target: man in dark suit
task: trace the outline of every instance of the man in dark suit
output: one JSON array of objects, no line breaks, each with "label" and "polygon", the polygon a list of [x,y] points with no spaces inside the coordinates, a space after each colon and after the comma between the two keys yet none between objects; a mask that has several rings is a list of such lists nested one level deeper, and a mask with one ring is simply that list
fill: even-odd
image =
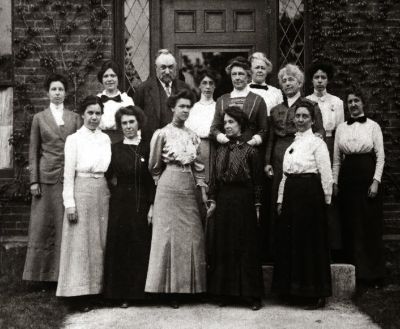
[{"label": "man in dark suit", "polygon": [[177,64],[175,58],[169,50],[165,49],[158,50],[158,52],[155,63],[156,76],[151,76],[139,86],[134,95],[134,104],[143,109],[147,117],[147,122],[142,129],[142,134],[143,138],[150,139],[155,130],[163,127],[172,121],[172,111],[168,108],[166,103],[169,96],[176,93],[181,89],[190,89],[190,87],[182,81],[176,79],[177,71]]}]

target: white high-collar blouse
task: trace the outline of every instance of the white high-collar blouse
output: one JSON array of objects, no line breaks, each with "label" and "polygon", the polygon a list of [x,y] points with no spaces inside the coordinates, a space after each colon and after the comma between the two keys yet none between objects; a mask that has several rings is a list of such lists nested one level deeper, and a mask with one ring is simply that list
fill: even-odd
[{"label": "white high-collar blouse", "polygon": [[307,96],[306,98],[318,103],[322,116],[324,129],[325,129],[327,137],[331,137],[333,133],[337,128],[340,123],[344,122],[344,110],[343,101],[338,97],[328,93],[325,91],[322,97],[317,96],[315,92],[312,94]]},{"label": "white high-collar blouse", "polygon": [[106,172],[111,160],[111,141],[107,134],[98,129],[91,131],[83,125],[77,132],[67,137],[65,145],[64,185],[63,190],[63,199],[65,208],[71,207],[75,207],[74,190],[74,181],[77,172],[90,173],[102,173]]},{"label": "white high-collar blouse", "polygon": [[373,178],[379,182],[381,181],[385,160],[384,146],[383,139],[383,135],[379,124],[372,120],[367,118],[366,122],[362,123],[358,122],[354,122],[353,124],[349,125],[345,122],[339,125],[336,131],[334,147],[333,164],[333,175],[334,181],[337,185],[342,158],[347,154],[358,154],[374,152],[376,156],[376,164],[374,176]]},{"label": "white high-collar blouse", "polygon": [[326,143],[320,138],[314,135],[311,128],[303,133],[297,132],[294,142],[288,147],[285,153],[283,163],[283,176],[279,187],[277,203],[282,203],[286,178],[286,174],[320,173],[321,182],[325,197],[325,203],[330,204],[331,200],[333,179],[329,154]]}]

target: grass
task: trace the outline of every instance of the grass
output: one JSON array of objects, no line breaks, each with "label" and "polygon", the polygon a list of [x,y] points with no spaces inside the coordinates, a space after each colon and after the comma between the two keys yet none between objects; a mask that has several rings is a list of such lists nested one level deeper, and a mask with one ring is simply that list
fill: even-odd
[{"label": "grass", "polygon": [[1,247],[0,254],[0,329],[54,329],[62,327],[63,320],[68,312],[67,308],[64,303],[55,297],[55,291],[51,290],[43,292],[39,285],[22,281],[22,274],[25,257],[26,248],[14,248],[7,250]]},{"label": "grass", "polygon": [[400,286],[398,285],[392,284],[380,289],[368,288],[362,290],[357,293],[354,299],[354,302],[362,312],[369,315],[373,321],[379,325],[384,329],[396,329],[400,328]]}]

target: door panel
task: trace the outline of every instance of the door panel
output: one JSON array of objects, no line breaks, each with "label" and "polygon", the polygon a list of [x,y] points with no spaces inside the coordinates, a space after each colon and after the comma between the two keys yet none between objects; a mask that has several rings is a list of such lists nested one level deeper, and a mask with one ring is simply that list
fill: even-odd
[{"label": "door panel", "polygon": [[161,44],[163,48],[167,48],[174,52],[180,68],[180,78],[185,80],[190,86],[195,87],[197,78],[205,68],[215,70],[221,81],[215,92],[215,98],[232,89],[230,79],[226,75],[224,70],[229,60],[238,55],[247,58],[253,51],[262,51],[268,53],[267,44],[269,36],[267,9],[268,1],[262,0],[216,0],[212,1],[180,0],[163,0],[160,7],[161,11]]}]

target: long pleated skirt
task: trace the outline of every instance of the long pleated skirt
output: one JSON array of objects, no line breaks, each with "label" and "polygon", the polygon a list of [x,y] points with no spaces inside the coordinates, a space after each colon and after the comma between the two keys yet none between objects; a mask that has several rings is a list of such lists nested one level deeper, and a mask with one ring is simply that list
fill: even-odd
[{"label": "long pleated skirt", "polygon": [[324,196],[319,176],[315,175],[308,176],[289,176],[286,181],[282,206],[282,213],[276,223],[276,255],[273,276],[272,290],[278,294],[305,297],[327,297],[331,295],[331,283],[330,260],[327,223]]},{"label": "long pleated skirt", "polygon": [[58,280],[61,238],[64,212],[62,196],[63,184],[59,182],[55,184],[40,184],[41,188],[41,195],[39,198],[33,197],[32,201],[28,240],[28,245],[26,258],[23,275],[23,280],[42,281],[56,281]]},{"label": "long pleated skirt", "polygon": [[74,224],[69,223],[65,215],[63,225],[60,264],[60,271],[56,295],[59,296],[75,296],[95,294],[101,293],[103,288],[103,280],[104,256],[106,244],[106,237],[108,220],[109,202],[110,195],[105,178],[75,177],[74,195],[78,217],[78,222]]},{"label": "long pleated skirt", "polygon": [[375,280],[383,278],[384,274],[383,241],[382,242],[383,220],[382,193],[382,186],[379,186],[378,195],[374,198],[368,198],[368,191],[369,187],[372,183],[375,170],[375,154],[353,154],[351,155],[346,155],[342,163],[340,171],[338,184],[339,190],[339,202],[343,231],[343,238],[345,253],[348,261],[356,266],[356,278],[366,280]]},{"label": "long pleated skirt", "polygon": [[196,196],[196,186],[192,172],[188,169],[171,165],[167,165],[158,182],[153,211],[153,224],[151,248],[145,291],[153,293],[200,293],[206,291],[206,269],[203,228],[200,217],[199,205]]},{"label": "long pleated skirt", "polygon": [[209,225],[213,225],[213,239],[208,239],[210,254],[209,260],[208,281],[208,292],[215,295],[227,296],[260,297],[263,295],[263,282],[260,252],[259,237],[253,190],[251,186],[228,184],[221,186],[217,199],[216,215],[210,221]]}]

